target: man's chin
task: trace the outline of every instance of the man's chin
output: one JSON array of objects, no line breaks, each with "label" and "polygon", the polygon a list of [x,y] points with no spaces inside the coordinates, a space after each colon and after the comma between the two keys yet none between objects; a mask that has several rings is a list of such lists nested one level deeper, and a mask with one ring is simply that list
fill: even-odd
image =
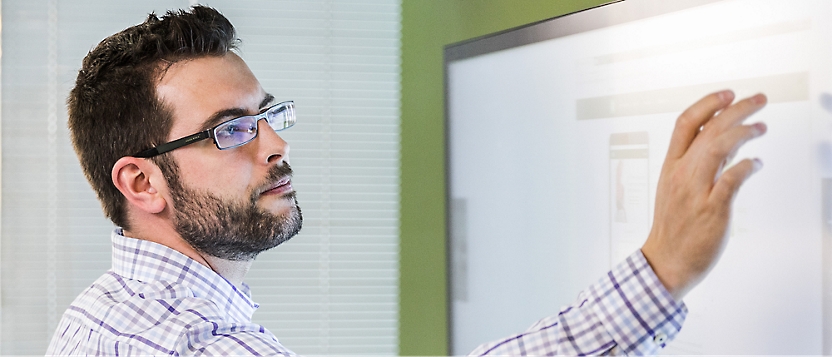
[{"label": "man's chin", "polygon": [[291,192],[283,195],[274,195],[262,196],[257,202],[257,206],[262,209],[273,214],[283,216],[297,210],[297,202],[295,198],[295,193]]}]

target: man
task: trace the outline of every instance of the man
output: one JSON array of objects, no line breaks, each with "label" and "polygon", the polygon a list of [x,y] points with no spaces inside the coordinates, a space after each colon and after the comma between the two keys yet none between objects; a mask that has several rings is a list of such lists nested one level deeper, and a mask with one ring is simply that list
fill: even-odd
[{"label": "man", "polygon": [[[105,39],[86,56],[69,99],[69,123],[73,143],[86,175],[101,201],[106,215],[120,228],[113,231],[113,267],[73,302],[59,324],[46,354],[293,355],[267,329],[250,321],[256,306],[242,280],[256,255],[289,239],[300,230],[302,219],[292,188],[287,145],[276,132],[294,125],[294,105],[290,102],[275,103],[234,50],[238,41],[228,20],[211,8],[198,6],[188,11],[168,12],[162,19],[150,14],[147,21]],[[742,121],[766,103],[762,94],[733,104],[730,90],[706,96],[682,114],[677,123],[658,186],[655,223],[645,245],[579,296],[579,300],[556,316],[542,320],[524,333],[478,347],[475,354],[559,354],[654,353],[679,331],[687,311],[680,299],[707,274],[724,246],[731,202],[741,184],[762,164],[747,159],[724,171],[722,166],[744,142],[765,133],[764,124],[742,125]]]}]

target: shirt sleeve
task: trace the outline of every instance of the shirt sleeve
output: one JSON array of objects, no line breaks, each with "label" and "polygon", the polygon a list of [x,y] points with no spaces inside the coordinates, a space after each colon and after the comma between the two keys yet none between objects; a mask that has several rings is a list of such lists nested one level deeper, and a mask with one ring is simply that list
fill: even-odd
[{"label": "shirt sleeve", "polygon": [[643,355],[654,354],[676,336],[680,330],[687,314],[687,307],[682,303],[677,303],[660,282],[639,249],[616,266],[596,283],[580,293],[576,302],[562,309],[559,314],[542,319],[522,333],[479,346],[470,354],[475,356],[494,355],[524,356],[529,355]]}]

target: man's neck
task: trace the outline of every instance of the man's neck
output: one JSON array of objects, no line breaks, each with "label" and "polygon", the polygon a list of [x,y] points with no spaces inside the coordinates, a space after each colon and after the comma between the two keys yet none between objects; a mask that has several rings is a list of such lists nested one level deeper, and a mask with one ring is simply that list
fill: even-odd
[{"label": "man's neck", "polygon": [[246,274],[250,268],[253,260],[243,261],[235,261],[214,257],[197,251],[170,228],[165,225],[161,224],[153,226],[149,229],[141,229],[137,227],[130,231],[124,230],[123,234],[128,237],[150,241],[164,245],[181,253],[189,257],[199,263],[211,269],[237,287],[240,287]]},{"label": "man's neck", "polygon": [[210,268],[230,282],[236,287],[240,287],[243,280],[250,268],[253,260],[243,261],[236,261],[228,260],[207,255],[202,255],[202,256]]}]

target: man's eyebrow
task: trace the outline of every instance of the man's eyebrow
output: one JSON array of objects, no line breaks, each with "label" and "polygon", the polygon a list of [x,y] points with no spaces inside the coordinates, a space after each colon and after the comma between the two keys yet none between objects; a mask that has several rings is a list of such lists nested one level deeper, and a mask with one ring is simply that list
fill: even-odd
[{"label": "man's eyebrow", "polygon": [[[226,120],[238,117],[249,115],[249,113],[246,109],[240,108],[229,108],[217,112],[212,115],[206,120],[203,123],[201,131],[207,130]],[[274,101],[274,96],[268,93],[267,93],[258,108],[262,109]]]},{"label": "man's eyebrow", "polygon": [[206,120],[203,123],[201,131],[207,130],[226,120],[233,118],[247,115],[248,111],[242,108],[231,108],[227,109],[221,110],[212,115]]},{"label": "man's eyebrow", "polygon": [[272,94],[266,93],[266,94],[263,101],[261,103],[259,107],[260,109],[264,109],[273,102],[275,98]]}]

